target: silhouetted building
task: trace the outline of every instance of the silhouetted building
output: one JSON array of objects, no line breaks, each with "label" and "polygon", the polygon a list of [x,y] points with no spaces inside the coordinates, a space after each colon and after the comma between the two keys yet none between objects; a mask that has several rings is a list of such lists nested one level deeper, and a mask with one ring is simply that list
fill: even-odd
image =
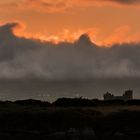
[{"label": "silhouetted building", "polygon": [[133,90],[126,90],[124,94],[121,96],[115,96],[112,94],[108,92],[105,94],[104,95],[104,100],[124,100],[125,101],[134,99],[133,98]]}]

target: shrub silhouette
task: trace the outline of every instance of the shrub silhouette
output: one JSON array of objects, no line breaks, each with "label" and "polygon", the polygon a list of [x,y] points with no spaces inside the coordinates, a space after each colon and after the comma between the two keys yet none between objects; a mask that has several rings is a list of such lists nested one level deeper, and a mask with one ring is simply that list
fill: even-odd
[{"label": "shrub silhouette", "polygon": [[125,101],[123,100],[110,100],[106,101],[101,101],[101,104],[105,106],[108,105],[106,106],[117,105],[125,105]]},{"label": "shrub silhouette", "polygon": [[126,104],[131,105],[140,105],[140,100],[135,100],[137,99],[133,100],[130,100],[126,102]]},{"label": "shrub silhouette", "polygon": [[43,102],[39,100],[27,99],[29,100],[19,100],[14,102],[19,105],[30,106],[43,106],[41,107],[45,106],[43,107],[48,107],[52,105],[48,102],[47,101]]},{"label": "shrub silhouette", "polygon": [[94,101],[82,98],[60,98],[51,104],[54,106],[63,107],[87,107],[96,106],[96,103],[95,105]]}]

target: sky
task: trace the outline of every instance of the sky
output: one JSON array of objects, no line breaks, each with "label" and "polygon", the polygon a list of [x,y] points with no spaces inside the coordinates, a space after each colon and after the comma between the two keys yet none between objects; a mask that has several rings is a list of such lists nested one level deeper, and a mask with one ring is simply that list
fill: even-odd
[{"label": "sky", "polygon": [[93,42],[99,45],[111,46],[112,44],[128,42],[139,42],[140,30],[139,25],[140,27],[140,21],[139,17],[140,11],[140,4],[139,0],[54,0],[56,1],[50,0],[6,0],[0,2],[0,17],[1,17],[0,21],[1,23],[17,21],[21,23],[24,28],[16,32],[18,36],[21,36],[39,38],[43,40],[50,40],[56,43],[63,41],[67,41],[72,42],[78,38],[81,34],[85,33],[89,34],[90,37]]},{"label": "sky", "polygon": [[[102,93],[110,89],[111,91],[115,92],[126,89],[131,88],[138,92],[134,95],[138,98],[140,98],[140,90],[139,86],[140,80],[140,20],[139,16],[140,14],[140,0],[54,0],[56,1],[48,0],[6,0],[4,1],[0,1],[0,82],[4,85],[0,87],[0,91],[8,92],[7,96],[3,93],[4,99],[10,97],[19,97],[19,90],[25,91],[29,90],[27,94],[22,92],[22,97],[30,97],[31,89],[37,98],[40,91],[40,89],[47,87],[51,94],[47,93],[46,97],[53,98],[62,96],[64,98],[66,91],[70,95],[77,95],[78,90],[83,96],[94,97],[99,97],[98,93]],[[38,80],[38,92],[33,83]],[[52,83],[51,86],[45,86],[44,81],[48,83]],[[26,85],[26,90],[20,85]],[[40,81],[43,81],[43,87],[41,86]],[[16,81],[23,81],[22,84]],[[16,83],[13,87],[13,80]],[[73,83],[78,83],[76,87]],[[9,85],[11,81],[12,86]],[[10,92],[13,95],[9,95]],[[16,94],[12,93],[15,91]],[[1,97],[2,92],[0,92]]]}]

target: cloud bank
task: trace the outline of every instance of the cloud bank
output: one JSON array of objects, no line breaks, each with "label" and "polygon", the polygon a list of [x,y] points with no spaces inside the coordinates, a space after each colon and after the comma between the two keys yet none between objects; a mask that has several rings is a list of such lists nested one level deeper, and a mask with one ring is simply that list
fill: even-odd
[{"label": "cloud bank", "polygon": [[92,43],[89,38],[85,33],[76,41],[74,43],[62,42],[58,44],[54,44],[51,42],[43,42],[39,40],[35,39],[27,39],[23,37],[19,37],[14,34],[14,30],[20,25],[17,23],[8,23],[0,26],[0,78],[20,79],[25,78],[42,78],[48,80],[79,80],[83,79],[84,80],[98,78],[114,78],[129,77],[127,78],[136,77],[140,77],[140,43],[136,43],[122,44],[121,45],[117,44],[109,48],[102,47]]}]

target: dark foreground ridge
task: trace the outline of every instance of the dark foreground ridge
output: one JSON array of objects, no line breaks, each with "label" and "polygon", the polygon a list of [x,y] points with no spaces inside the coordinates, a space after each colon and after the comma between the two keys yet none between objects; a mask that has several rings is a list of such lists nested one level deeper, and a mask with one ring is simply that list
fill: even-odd
[{"label": "dark foreground ridge", "polygon": [[117,100],[103,101],[95,99],[91,100],[82,98],[60,98],[52,103],[29,99],[30,100],[23,100],[11,102],[12,101],[0,101],[0,139],[3,140],[139,140],[140,138],[140,100],[131,100],[127,101],[121,100]]}]

